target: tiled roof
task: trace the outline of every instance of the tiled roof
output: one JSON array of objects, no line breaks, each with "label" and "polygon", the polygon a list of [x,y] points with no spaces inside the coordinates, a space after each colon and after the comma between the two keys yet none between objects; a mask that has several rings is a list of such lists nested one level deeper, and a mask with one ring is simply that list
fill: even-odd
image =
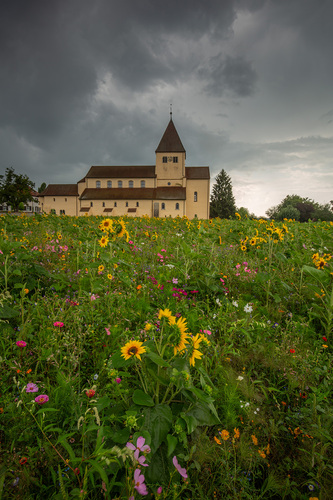
[{"label": "tiled roof", "polygon": [[174,187],[143,188],[86,188],[83,192],[80,197],[81,200],[131,200],[129,199],[141,200],[145,199],[182,200],[186,200],[186,188],[180,187]]},{"label": "tiled roof", "polygon": [[49,184],[46,188],[39,196],[78,196],[78,189],[77,184]]},{"label": "tiled roof", "polygon": [[118,178],[152,178],[156,177],[155,172],[155,165],[147,166],[133,166],[91,166],[91,167],[86,176],[88,178],[107,178],[111,179]]},{"label": "tiled roof", "polygon": [[170,121],[155,152],[157,153],[172,152],[186,152],[184,147],[181,141],[172,119]]},{"label": "tiled roof", "polygon": [[185,167],[185,174],[187,179],[210,179],[210,176],[209,167]]}]

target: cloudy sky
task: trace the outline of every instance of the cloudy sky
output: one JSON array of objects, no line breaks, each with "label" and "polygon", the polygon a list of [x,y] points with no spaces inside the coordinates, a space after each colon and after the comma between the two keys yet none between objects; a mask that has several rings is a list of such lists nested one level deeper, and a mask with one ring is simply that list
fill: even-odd
[{"label": "cloudy sky", "polygon": [[37,0],[2,0],[0,27],[0,174],[12,166],[17,173],[27,174],[37,187],[42,183],[75,183],[85,175],[91,165],[155,164],[155,150],[168,123],[171,102],[174,122],[186,150],[188,166],[210,165],[212,185],[216,175],[223,169],[230,175],[237,207],[243,206],[259,216],[289,194],[297,194],[325,204],[333,199],[333,0]]}]

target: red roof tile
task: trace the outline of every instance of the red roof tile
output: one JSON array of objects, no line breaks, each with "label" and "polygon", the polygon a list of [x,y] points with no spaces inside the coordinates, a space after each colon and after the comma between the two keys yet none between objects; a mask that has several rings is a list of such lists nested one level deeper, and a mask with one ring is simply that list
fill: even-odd
[{"label": "red roof tile", "polygon": [[181,141],[172,119],[170,121],[155,152],[157,153],[172,152],[186,152],[184,147]]}]

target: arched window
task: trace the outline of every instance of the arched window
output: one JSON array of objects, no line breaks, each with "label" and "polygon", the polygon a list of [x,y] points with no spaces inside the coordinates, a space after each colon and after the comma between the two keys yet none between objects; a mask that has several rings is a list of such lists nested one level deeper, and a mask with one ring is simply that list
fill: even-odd
[{"label": "arched window", "polygon": [[112,182],[113,181],[109,180],[107,182],[107,188],[112,188]]},{"label": "arched window", "polygon": [[126,202],[126,207],[128,207],[128,202]]},{"label": "arched window", "polygon": [[145,188],[145,180],[141,180],[140,185],[141,188]]},{"label": "arched window", "polygon": [[117,202],[115,200],[114,204],[114,207],[117,207]]},{"label": "arched window", "polygon": [[136,202],[136,207],[139,207],[139,202]]},{"label": "arched window", "polygon": [[131,180],[129,182],[129,188],[133,188],[134,186],[134,182],[135,181]]},{"label": "arched window", "polygon": [[194,194],[194,202],[197,202],[197,197],[198,199],[197,192],[198,191],[195,191]]},{"label": "arched window", "polygon": [[179,203],[176,203],[175,208],[177,210],[179,210]]},{"label": "arched window", "polygon": [[118,183],[118,188],[122,188],[123,184],[121,180],[119,180]]},{"label": "arched window", "polygon": [[165,203],[161,203],[161,209],[164,210],[165,210]]},{"label": "arched window", "polygon": [[101,188],[101,181],[97,180],[96,183],[96,188]]}]

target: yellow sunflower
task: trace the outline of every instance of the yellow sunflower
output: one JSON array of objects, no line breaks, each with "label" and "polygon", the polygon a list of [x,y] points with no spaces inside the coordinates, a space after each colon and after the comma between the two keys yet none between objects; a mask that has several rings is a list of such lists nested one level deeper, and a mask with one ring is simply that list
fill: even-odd
[{"label": "yellow sunflower", "polygon": [[181,352],[186,349],[186,345],[188,342],[187,338],[188,338],[186,322],[186,319],[182,317],[177,320],[175,316],[169,316],[169,325],[174,326],[172,344],[174,348],[174,356],[179,352]]},{"label": "yellow sunflower", "polygon": [[107,218],[102,221],[100,225],[101,229],[103,228],[105,230],[110,230],[112,228],[113,222],[111,219]]},{"label": "yellow sunflower", "polygon": [[202,341],[202,338],[200,338],[200,334],[198,334],[190,339],[192,342],[189,349],[190,357],[190,365],[194,366],[195,364],[195,359],[200,359],[203,354],[198,350],[199,345]]},{"label": "yellow sunflower", "polygon": [[158,319],[161,319],[163,317],[169,318],[173,315],[172,314],[170,310],[166,308],[165,310],[160,309],[159,312]]},{"label": "yellow sunflower", "polygon": [[98,268],[98,272],[102,272],[104,269],[104,265],[99,265]]},{"label": "yellow sunflower", "polygon": [[102,248],[107,246],[108,242],[109,241],[107,237],[103,236],[99,241],[99,244]]},{"label": "yellow sunflower", "polygon": [[141,360],[141,358],[140,354],[142,354],[146,352],[146,348],[142,347],[143,342],[142,342],[134,340],[127,342],[121,349],[122,354],[121,355],[127,360],[134,356]]}]

